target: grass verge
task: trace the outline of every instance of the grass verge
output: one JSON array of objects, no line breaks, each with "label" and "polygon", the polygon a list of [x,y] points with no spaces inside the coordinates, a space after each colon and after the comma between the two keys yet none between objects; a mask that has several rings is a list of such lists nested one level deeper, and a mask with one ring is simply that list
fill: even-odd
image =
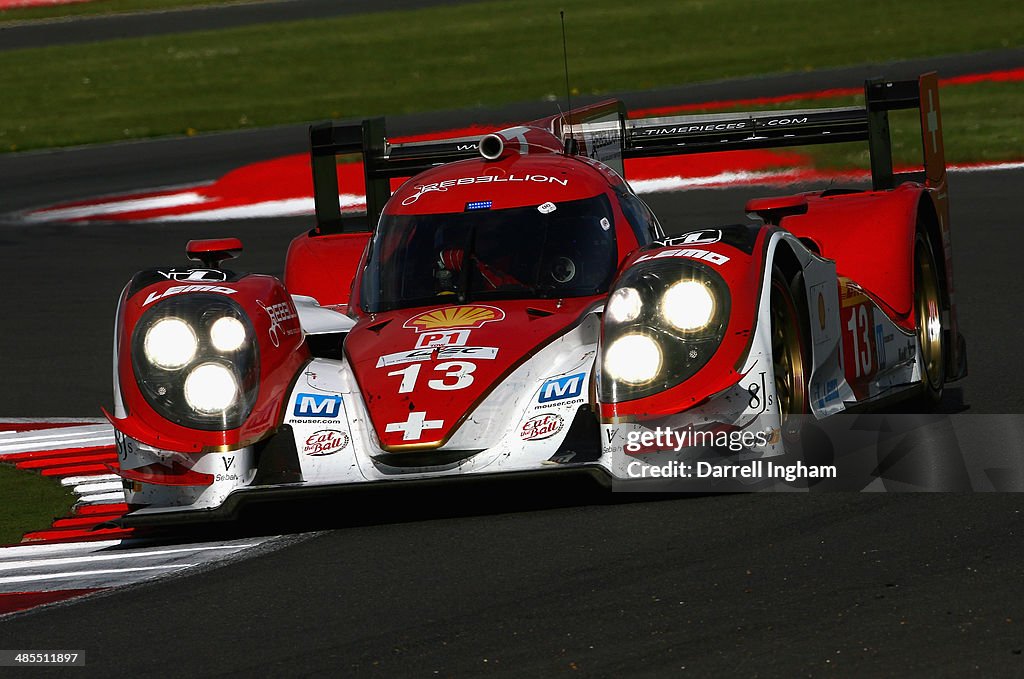
[{"label": "grass verge", "polygon": [[4,509],[0,514],[0,544],[13,544],[19,542],[24,532],[31,530],[40,530],[48,528],[56,517],[64,516],[69,512],[74,502],[74,495],[54,479],[45,477],[4,464],[0,464],[0,495],[3,499]]},{"label": "grass verge", "polygon": [[[512,0],[241,28],[0,53],[0,150],[16,150],[259,126],[328,118],[350,118],[563,97],[564,81],[558,14],[545,0]],[[705,80],[849,65],[1024,45],[1024,13],[1008,0],[980,0],[973,4],[944,0],[929,4],[925,22],[919,5],[878,0],[830,5],[824,18],[821,3],[810,0],[721,0],[717,2],[658,0],[631,6],[609,0],[566,0],[570,78],[577,92],[600,93],[675,85]]]}]

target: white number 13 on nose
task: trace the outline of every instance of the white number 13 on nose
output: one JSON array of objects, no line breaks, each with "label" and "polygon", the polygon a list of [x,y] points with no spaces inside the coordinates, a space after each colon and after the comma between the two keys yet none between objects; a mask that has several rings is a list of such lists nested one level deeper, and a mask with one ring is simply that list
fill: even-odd
[{"label": "white number 13 on nose", "polygon": [[[444,391],[464,389],[474,382],[473,372],[476,368],[476,364],[465,361],[449,361],[437,364],[433,368],[434,372],[444,372],[441,378],[428,380],[427,384],[431,389]],[[422,365],[418,363],[414,363],[405,368],[387,373],[388,376],[402,376],[402,381],[399,387],[399,393],[408,393],[414,391]]]}]

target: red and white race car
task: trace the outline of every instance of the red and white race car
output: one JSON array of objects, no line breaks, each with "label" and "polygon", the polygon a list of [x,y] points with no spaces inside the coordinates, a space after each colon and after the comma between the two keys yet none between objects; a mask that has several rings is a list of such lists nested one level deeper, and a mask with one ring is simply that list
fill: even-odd
[{"label": "red and white race car", "polygon": [[[130,516],[136,523],[227,514],[243,498],[319,487],[573,469],[613,479],[631,479],[642,466],[695,455],[760,459],[779,455],[800,435],[793,423],[902,398],[938,399],[945,383],[966,374],[965,352],[954,305],[948,208],[936,77],[932,73],[912,82],[867,82],[864,107],[629,120],[619,102],[608,102],[480,137],[390,144],[380,120],[310,128],[318,226],[291,242],[284,282],[270,276],[232,273],[219,265],[242,248],[236,239],[189,242],[188,255],[203,267],[155,269],[136,274],[121,295],[116,324],[114,423]],[[868,141],[874,185],[871,190],[831,190],[750,201],[746,210],[756,221],[669,236],[623,178],[623,158],[835,142]],[[905,180],[893,173],[887,110],[920,109],[925,173]],[[342,215],[338,207],[337,154],[364,156],[368,220]],[[682,432],[706,434],[697,445],[680,445]],[[392,192],[392,179],[413,176]]]}]

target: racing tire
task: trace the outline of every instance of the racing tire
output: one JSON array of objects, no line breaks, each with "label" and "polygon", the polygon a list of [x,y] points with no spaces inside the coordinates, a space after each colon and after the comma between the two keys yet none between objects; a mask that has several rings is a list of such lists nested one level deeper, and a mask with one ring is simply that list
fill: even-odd
[{"label": "racing tire", "polygon": [[799,439],[799,432],[805,416],[810,413],[809,381],[811,370],[811,364],[807,338],[807,315],[805,307],[802,282],[802,275],[798,274],[790,284],[779,268],[775,267],[772,272],[770,294],[772,362],[784,441],[795,441]]},{"label": "racing tire", "polygon": [[920,231],[916,238],[914,253],[914,307],[917,324],[917,337],[921,348],[920,369],[922,380],[922,392],[913,404],[931,411],[940,401],[943,393],[947,353],[946,334],[942,327],[943,297],[938,270],[930,240]]}]

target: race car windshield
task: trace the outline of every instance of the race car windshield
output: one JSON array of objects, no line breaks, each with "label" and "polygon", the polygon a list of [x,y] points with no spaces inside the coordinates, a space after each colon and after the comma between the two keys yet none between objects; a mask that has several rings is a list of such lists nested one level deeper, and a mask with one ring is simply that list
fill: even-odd
[{"label": "race car windshield", "polygon": [[606,293],[617,263],[613,212],[607,197],[601,195],[587,199],[492,211],[487,202],[469,203],[462,213],[407,215],[384,215],[374,239],[361,289],[364,310],[376,312],[443,302],[464,303],[470,300],[577,297]]}]

